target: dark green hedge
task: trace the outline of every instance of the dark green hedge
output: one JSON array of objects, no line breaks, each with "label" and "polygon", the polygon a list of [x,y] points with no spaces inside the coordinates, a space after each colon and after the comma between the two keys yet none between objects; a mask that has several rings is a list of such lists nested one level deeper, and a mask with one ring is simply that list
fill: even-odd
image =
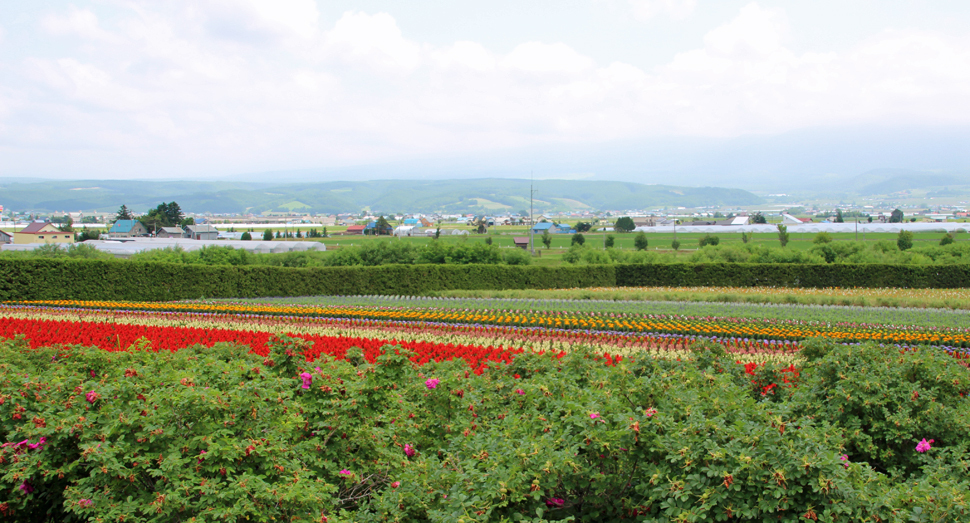
[{"label": "dark green hedge", "polygon": [[613,266],[581,267],[571,266],[549,267],[493,265],[391,265],[375,267],[286,268],[258,266],[214,266],[120,261],[68,260],[0,260],[0,301],[57,299],[158,301],[179,299],[321,295],[394,294],[414,295],[430,291],[457,289],[514,289],[612,286],[615,282]]},{"label": "dark green hedge", "polygon": [[959,288],[970,287],[970,265],[897,265],[875,264],[751,264],[729,263],[705,264],[679,263],[675,264],[641,265],[616,265],[616,286],[725,286],[748,287],[755,286],[798,287],[923,288]]},{"label": "dark green hedge", "polygon": [[373,267],[286,268],[259,266],[214,266],[116,261],[34,259],[30,260],[0,260],[0,300],[87,299],[154,301],[179,299],[324,295],[394,294],[413,295],[433,291],[458,289],[481,290],[651,286],[715,286],[959,288],[970,287],[970,265],[950,265],[730,264],[688,264],[571,266],[547,267],[495,265],[392,265]]}]

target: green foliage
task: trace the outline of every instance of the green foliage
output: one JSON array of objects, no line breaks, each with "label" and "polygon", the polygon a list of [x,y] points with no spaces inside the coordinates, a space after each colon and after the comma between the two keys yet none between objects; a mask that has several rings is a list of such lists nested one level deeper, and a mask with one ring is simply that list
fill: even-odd
[{"label": "green foliage", "polygon": [[252,240],[252,236],[250,232],[246,231],[247,232],[243,232],[240,239],[244,241],[250,241]]},{"label": "green foliage", "polygon": [[778,237],[782,248],[786,246],[789,241],[789,234],[787,231],[787,226],[778,223],[777,227],[778,233]]},{"label": "green foliage", "polygon": [[904,251],[911,249],[913,246],[913,232],[905,230],[901,230],[898,235],[896,244],[899,250]]},{"label": "green foliage", "polygon": [[837,287],[884,288],[898,287],[913,288],[960,288],[970,286],[970,265],[918,265],[862,264],[788,263],[679,263],[615,264],[616,286],[621,287],[701,286],[749,287],[756,286],[826,288]]},{"label": "green foliage", "polygon": [[681,244],[678,240],[674,239],[671,244],[672,249],[675,251],[679,251],[679,248]]},{"label": "green foliage", "polygon": [[831,243],[833,238],[828,233],[823,231],[816,234],[812,242],[816,245]]},{"label": "green foliage", "polygon": [[889,223],[902,223],[904,220],[904,213],[898,208],[893,210],[890,216]]},{"label": "green foliage", "polygon": [[570,264],[587,264],[598,265],[611,264],[613,261],[608,253],[602,250],[579,245],[573,245],[563,256],[563,262]]},{"label": "green foliage", "polygon": [[[0,258],[0,300],[62,299],[155,301],[198,298],[202,296],[215,298],[326,295],[391,294],[413,295],[452,289],[513,289],[603,287],[617,284],[612,264],[592,269],[566,266],[550,267],[470,264],[388,265],[365,267],[289,267],[250,265],[207,265],[183,263],[149,263],[113,260],[24,259]],[[461,251],[460,256],[502,256],[498,251]],[[308,253],[290,253],[290,260],[298,261]]]},{"label": "green foliage", "polygon": [[578,245],[582,246],[585,242],[585,239],[582,233],[577,232],[572,236],[571,241],[571,245]]},{"label": "green foliage", "polygon": [[[959,387],[933,379],[933,372],[966,383],[965,373],[951,373],[946,362],[907,360],[899,370],[866,363],[869,348],[847,348],[846,361],[833,353],[802,369],[797,388],[788,383],[767,399],[721,346],[697,344],[690,360],[670,361],[644,357],[605,365],[603,357],[578,347],[561,358],[526,353],[476,376],[460,360],[416,365],[405,349],[386,347],[379,357],[348,350],[348,361],[325,358],[309,363],[302,360],[303,341],[282,337],[264,358],[229,344],[162,354],[147,350],[117,353],[81,348],[26,350],[22,342],[0,342],[0,436],[7,442],[46,440],[39,450],[1,449],[0,487],[8,516],[20,521],[291,521],[296,522],[463,521],[805,521],[963,521],[967,519],[966,432],[946,432],[965,410]],[[937,441],[930,453],[917,454],[914,441],[900,442],[898,455],[919,466],[903,476],[888,476],[866,463],[856,444],[894,432],[896,420]],[[859,408],[872,397],[864,388],[881,387],[883,411]],[[782,369],[767,366],[756,369],[754,381],[785,375]],[[907,404],[912,385],[920,389],[915,405]],[[34,490],[30,494],[19,488],[26,480]],[[431,377],[439,380],[433,390],[424,383]],[[305,389],[299,373],[312,376]]]},{"label": "green foliage", "polygon": [[614,247],[615,243],[615,236],[611,234],[607,235],[606,236],[604,242],[606,248],[610,248]]},{"label": "green foliage", "polygon": [[526,250],[518,248],[510,249],[504,251],[502,255],[503,262],[508,265],[530,265],[532,262],[532,257]]},{"label": "green foliage", "polygon": [[[923,438],[935,440],[934,447],[959,447],[968,443],[966,429],[970,424],[970,410],[966,396],[970,391],[970,378],[965,367],[942,350],[930,348],[907,351],[893,350],[873,345],[849,346],[831,343],[822,354],[812,351],[813,361],[804,367],[802,381],[793,394],[792,401],[798,406],[797,411],[839,427],[846,440],[846,452],[853,461],[866,461],[877,470],[895,476],[913,476],[928,461],[924,455],[914,451],[916,444]],[[966,468],[953,470],[954,475],[963,480],[969,479]]]},{"label": "green foliage", "polygon": [[641,231],[635,236],[634,243],[635,249],[641,251],[647,249],[648,245],[648,239],[646,233]]},{"label": "green foliage", "polygon": [[945,234],[941,239],[939,243],[940,246],[944,246],[949,245],[954,243],[954,238],[952,234]]},{"label": "green foliage", "polygon": [[64,244],[55,244],[43,244],[30,251],[10,251],[0,254],[0,258],[13,259],[81,259],[113,260],[116,258],[112,254],[100,251],[91,245],[82,243]]},{"label": "green foliage", "polygon": [[843,213],[842,213],[841,209],[836,208],[836,215],[834,221],[836,223],[844,223]]},{"label": "green foliage", "polygon": [[77,242],[83,242],[89,240],[96,240],[100,239],[100,235],[105,232],[103,230],[84,228],[80,233],[77,238]]},{"label": "green foliage", "polygon": [[574,229],[579,233],[589,232],[592,228],[592,224],[588,222],[584,222],[580,221],[575,225]]},{"label": "green foliage", "polygon": [[263,241],[272,241],[273,239],[273,231],[268,228],[264,230],[262,238],[263,238]]},{"label": "green foliage", "polygon": [[757,224],[766,224],[767,222],[766,218],[759,212],[755,213],[752,217],[752,223]]},{"label": "green foliage", "polygon": [[381,216],[377,219],[375,227],[375,231],[377,235],[389,235],[393,233],[393,228],[384,216]]},{"label": "green foliage", "polygon": [[614,224],[614,229],[618,232],[632,232],[636,227],[631,217],[622,217],[618,218]]},{"label": "green foliage", "polygon": [[154,232],[157,228],[166,227],[183,226],[184,214],[177,202],[173,202],[159,204],[156,208],[152,209],[146,214],[138,218],[142,223],[150,232]]},{"label": "green foliage", "polygon": [[699,247],[703,248],[707,246],[717,246],[719,243],[719,237],[707,234],[699,240]]},{"label": "green foliage", "polygon": [[126,205],[122,205],[117,212],[115,217],[115,221],[120,220],[128,220],[133,219],[133,215]]},{"label": "green foliage", "polygon": [[743,244],[745,244],[749,243],[752,238],[753,233],[743,232],[741,234],[741,239]]},{"label": "green foliage", "polygon": [[547,249],[551,248],[552,236],[548,229],[546,229],[541,236],[541,241],[546,248]]}]

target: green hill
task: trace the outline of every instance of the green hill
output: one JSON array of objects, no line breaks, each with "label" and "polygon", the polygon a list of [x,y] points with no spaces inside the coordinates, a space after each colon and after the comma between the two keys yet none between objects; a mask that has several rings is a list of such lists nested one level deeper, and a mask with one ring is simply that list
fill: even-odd
[{"label": "green hill", "polygon": [[[177,201],[186,212],[234,213],[294,210],[317,213],[355,212],[366,208],[378,213],[407,212],[484,213],[517,212],[528,208],[530,181],[513,179],[474,179],[470,180],[401,180],[284,184],[280,185],[223,182],[93,181],[46,181],[42,183],[0,183],[0,205],[14,211],[114,211],[123,204],[137,211],[145,211],[164,201]],[[590,209],[601,210],[649,209],[680,206],[687,207],[759,204],[763,199],[745,190],[710,187],[682,187],[621,182],[560,180],[541,180],[536,183],[536,212],[554,212]]]}]

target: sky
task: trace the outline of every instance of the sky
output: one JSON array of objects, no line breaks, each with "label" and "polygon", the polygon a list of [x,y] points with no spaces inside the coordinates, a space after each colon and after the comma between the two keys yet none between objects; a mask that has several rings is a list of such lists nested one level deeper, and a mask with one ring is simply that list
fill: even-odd
[{"label": "sky", "polygon": [[[784,141],[794,157],[811,158],[830,150],[814,151],[811,139],[789,144],[791,136],[866,138],[874,130],[896,129],[906,136],[942,136],[942,143],[960,143],[970,128],[970,6],[965,0],[759,0],[491,0],[487,2],[416,0],[172,0],[0,1],[0,176],[27,178],[210,178],[252,173],[328,170],[359,178],[391,176],[393,169],[366,169],[376,165],[409,165],[406,175],[420,178],[422,165],[440,165],[436,177],[486,164],[519,176],[574,151],[587,152],[575,166],[561,160],[552,175],[610,177],[611,171],[659,173],[652,182],[666,182],[662,166],[753,141],[763,144],[743,162],[750,167]],[[904,139],[867,143],[867,155],[844,169],[899,167],[923,169],[970,168],[970,157],[915,148],[905,160],[893,158]]]}]

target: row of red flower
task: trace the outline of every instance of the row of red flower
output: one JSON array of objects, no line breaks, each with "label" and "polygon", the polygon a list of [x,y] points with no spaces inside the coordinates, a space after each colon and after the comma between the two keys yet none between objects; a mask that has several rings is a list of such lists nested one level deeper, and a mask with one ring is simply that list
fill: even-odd
[{"label": "row of red flower", "polygon": [[[150,345],[145,348],[155,351],[174,351],[197,345],[212,346],[217,343],[228,342],[249,346],[254,353],[264,356],[269,354],[269,343],[275,335],[267,332],[205,328],[136,325],[84,322],[14,319],[7,318],[0,322],[0,338],[11,338],[22,334],[30,343],[31,347],[66,345],[96,346],[107,351],[125,351],[147,339]],[[400,341],[393,339],[325,336],[320,335],[295,334],[291,335],[314,343],[304,354],[308,361],[313,361],[323,354],[340,359],[345,358],[348,348],[360,347],[366,359],[372,363],[381,353],[381,348],[387,345],[399,345],[411,350],[416,354],[414,361],[421,364],[431,361],[462,359],[478,372],[490,363],[509,363],[523,349],[417,341]],[[608,364],[612,363],[613,357],[606,355]]]}]

